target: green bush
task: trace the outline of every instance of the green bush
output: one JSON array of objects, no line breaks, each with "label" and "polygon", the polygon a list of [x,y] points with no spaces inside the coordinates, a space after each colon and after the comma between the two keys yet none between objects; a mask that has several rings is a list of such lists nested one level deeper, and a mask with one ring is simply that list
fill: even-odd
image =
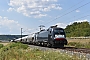
[{"label": "green bush", "polygon": [[68,45],[70,46],[74,46],[78,43],[74,42],[69,42]]},{"label": "green bush", "polygon": [[76,57],[70,56],[67,54],[61,53],[56,51],[56,52],[52,50],[48,51],[50,50],[46,51],[43,51],[37,48],[28,48],[28,45],[19,43],[11,43],[7,45],[0,49],[0,60],[80,60],[80,59]]},{"label": "green bush", "polygon": [[48,51],[44,51],[37,49],[20,49],[14,48],[16,49],[11,49],[7,51],[2,53],[1,55],[0,53],[0,60],[81,60],[78,58],[73,56],[69,56],[68,54],[63,53],[63,54],[59,52],[51,51],[53,50]]},{"label": "green bush", "polygon": [[0,44],[0,48],[1,48],[5,45],[2,44]]},{"label": "green bush", "polygon": [[78,42],[78,44],[77,42],[75,47],[78,48],[84,48],[85,47],[84,44],[82,44]]},{"label": "green bush", "polygon": [[10,45],[10,48],[16,47],[20,49],[20,48],[25,49],[29,48],[28,47],[28,45],[26,44],[18,43],[14,43]]},{"label": "green bush", "polygon": [[73,46],[77,48],[90,48],[90,42],[88,43],[83,43],[85,44],[78,42],[70,42],[69,41],[68,46]]},{"label": "green bush", "polygon": [[28,47],[28,45],[27,44],[17,43],[11,43],[5,46],[6,47],[1,48],[1,51],[5,51],[16,48],[21,49],[27,49]]},{"label": "green bush", "polygon": [[85,45],[85,48],[90,48],[90,42],[87,43],[83,45]]}]

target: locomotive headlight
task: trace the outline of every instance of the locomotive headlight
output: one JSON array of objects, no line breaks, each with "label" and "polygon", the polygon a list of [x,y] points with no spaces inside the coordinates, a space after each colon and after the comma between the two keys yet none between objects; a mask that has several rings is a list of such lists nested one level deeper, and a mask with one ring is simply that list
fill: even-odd
[{"label": "locomotive headlight", "polygon": [[52,36],[51,37],[52,39]]},{"label": "locomotive headlight", "polygon": [[55,38],[64,38],[64,35],[55,35]]},{"label": "locomotive headlight", "polygon": [[57,40],[65,40],[65,39],[64,35],[55,35],[54,39]]}]

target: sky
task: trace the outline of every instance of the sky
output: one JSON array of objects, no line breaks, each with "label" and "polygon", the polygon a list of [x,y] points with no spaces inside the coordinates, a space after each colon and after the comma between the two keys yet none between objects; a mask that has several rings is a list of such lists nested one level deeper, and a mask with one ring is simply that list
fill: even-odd
[{"label": "sky", "polygon": [[21,34],[21,27],[22,29],[22,34],[31,34],[31,33],[39,31],[39,27],[40,25],[44,25],[45,26],[44,28],[46,29],[53,25],[58,25],[58,27],[65,28],[66,28],[66,26],[71,24],[75,22],[81,22],[86,21],[90,22],[90,1],[88,0],[1,0],[0,3],[0,34],[9,35]]}]

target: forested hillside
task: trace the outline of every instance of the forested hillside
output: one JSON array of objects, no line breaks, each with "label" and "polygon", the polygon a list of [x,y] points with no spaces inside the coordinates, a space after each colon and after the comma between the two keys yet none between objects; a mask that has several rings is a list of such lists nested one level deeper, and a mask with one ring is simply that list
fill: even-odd
[{"label": "forested hillside", "polygon": [[84,22],[74,22],[73,24],[69,25],[65,28],[65,30],[67,37],[82,37],[80,36],[85,37],[90,36],[90,22],[86,22],[88,21]]},{"label": "forested hillside", "polygon": [[[21,35],[0,35],[0,40],[9,40],[16,39],[21,37]],[[28,35],[22,35],[22,37],[26,36]]]}]

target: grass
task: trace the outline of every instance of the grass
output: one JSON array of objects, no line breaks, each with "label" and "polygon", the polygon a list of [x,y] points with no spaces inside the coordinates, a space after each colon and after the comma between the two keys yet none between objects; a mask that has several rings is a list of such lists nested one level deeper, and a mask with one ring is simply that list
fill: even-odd
[{"label": "grass", "polygon": [[72,56],[70,56],[66,54],[62,54],[62,53],[50,50],[48,51],[43,51],[36,48],[31,48],[27,46],[29,45],[18,43],[11,43],[5,46],[0,49],[0,60],[81,60],[79,58]]},{"label": "grass", "polygon": [[68,46],[73,46],[77,48],[90,48],[90,39],[68,39]]},{"label": "grass", "polygon": [[4,46],[10,43],[8,42],[0,42],[0,44],[3,44]]},{"label": "grass", "polygon": [[0,48],[1,48],[5,45],[2,44],[0,44]]},{"label": "grass", "polygon": [[70,42],[74,42],[78,43],[79,42],[83,44],[90,42],[90,39],[67,39],[69,43]]}]

